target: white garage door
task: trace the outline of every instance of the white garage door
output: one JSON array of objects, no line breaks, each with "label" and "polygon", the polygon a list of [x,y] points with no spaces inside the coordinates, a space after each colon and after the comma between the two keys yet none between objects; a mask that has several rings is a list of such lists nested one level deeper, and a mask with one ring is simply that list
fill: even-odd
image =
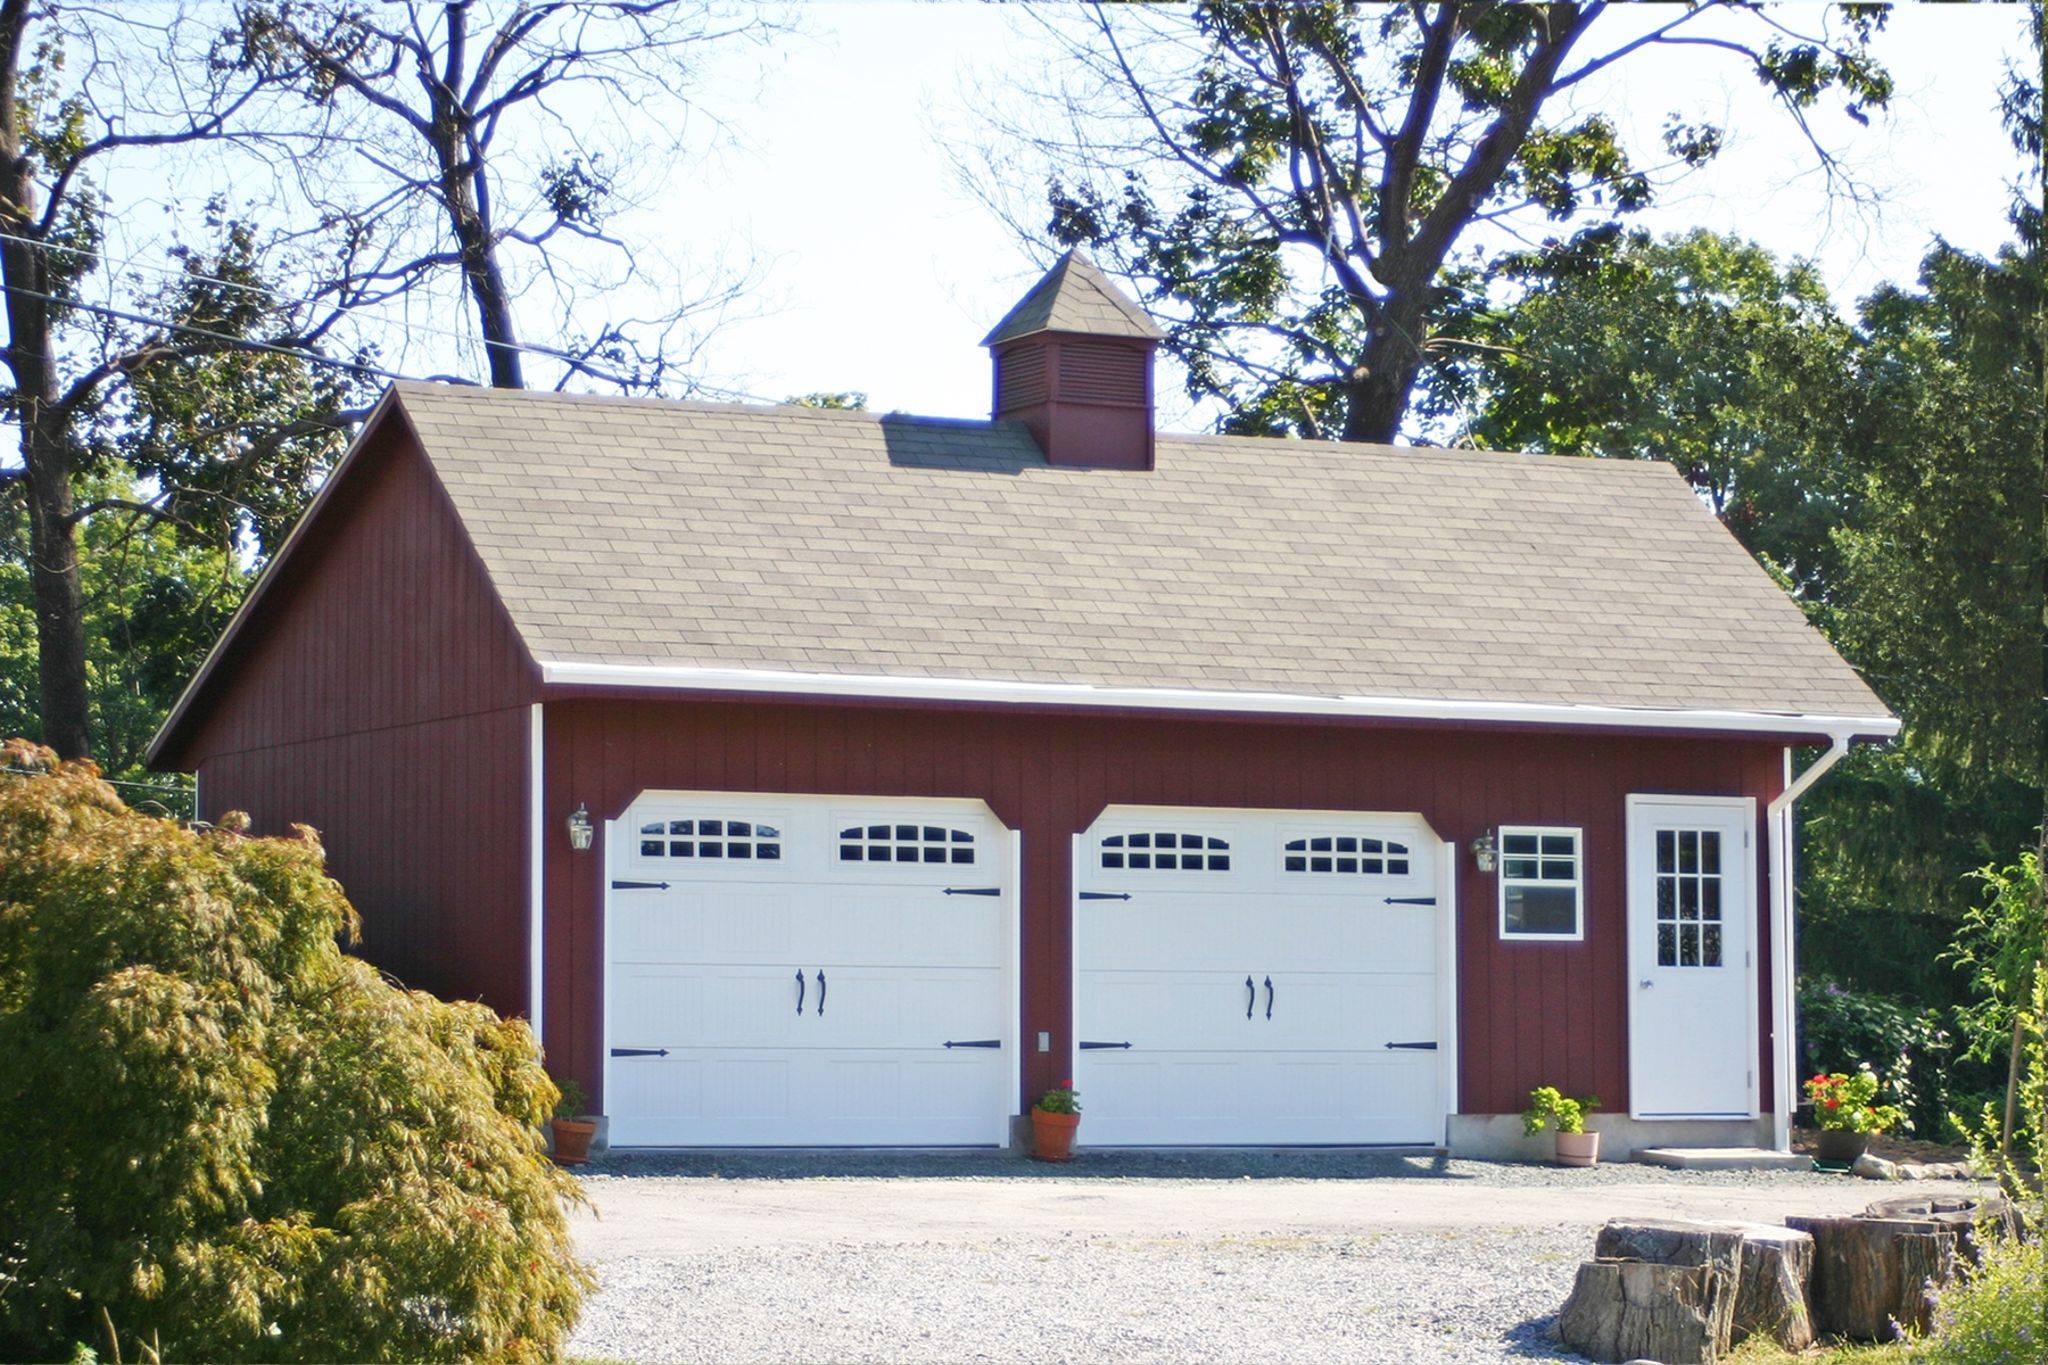
[{"label": "white garage door", "polygon": [[980,802],[648,793],[609,827],[605,1103],[614,1145],[942,1145],[1003,1143],[1017,1088],[1013,953],[1016,936],[1012,837]]},{"label": "white garage door", "polygon": [[1427,1144],[1443,1140],[1453,1063],[1450,996],[1439,976],[1451,956],[1450,895],[1442,847],[1418,816],[1112,807],[1076,844],[1075,965],[1076,1080],[1086,1113],[1083,1135],[1088,1144]]}]

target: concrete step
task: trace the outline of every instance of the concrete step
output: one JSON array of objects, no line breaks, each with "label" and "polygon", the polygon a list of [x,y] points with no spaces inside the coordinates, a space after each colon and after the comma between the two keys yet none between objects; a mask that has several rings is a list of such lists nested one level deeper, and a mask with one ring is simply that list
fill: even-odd
[{"label": "concrete step", "polygon": [[1804,1171],[1812,1169],[1812,1158],[1808,1155],[1749,1147],[1692,1148],[1665,1147],[1661,1148],[1638,1148],[1633,1155],[1633,1161],[1682,1170],[1717,1171]]}]

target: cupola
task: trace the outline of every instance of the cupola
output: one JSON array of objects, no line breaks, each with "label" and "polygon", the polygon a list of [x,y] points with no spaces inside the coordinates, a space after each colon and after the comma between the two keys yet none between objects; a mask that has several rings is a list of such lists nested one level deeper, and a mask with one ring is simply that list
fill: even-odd
[{"label": "cupola", "polygon": [[1163,333],[1141,306],[1124,295],[1081,250],[1067,251],[983,340],[993,358],[993,416],[1024,422],[1051,464],[1122,469],[1153,468],[1154,354]]}]

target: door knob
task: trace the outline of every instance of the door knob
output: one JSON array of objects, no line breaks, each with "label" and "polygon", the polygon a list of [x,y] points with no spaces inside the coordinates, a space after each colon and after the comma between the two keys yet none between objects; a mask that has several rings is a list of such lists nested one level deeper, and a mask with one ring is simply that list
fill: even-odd
[{"label": "door knob", "polygon": [[1652,987],[1654,985],[1654,981],[1648,978],[1644,978],[1639,981],[1639,987],[1645,989]]}]

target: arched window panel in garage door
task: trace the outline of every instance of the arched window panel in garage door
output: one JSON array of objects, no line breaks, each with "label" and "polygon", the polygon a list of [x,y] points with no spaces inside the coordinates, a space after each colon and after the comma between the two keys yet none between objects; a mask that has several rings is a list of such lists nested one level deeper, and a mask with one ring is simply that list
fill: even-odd
[{"label": "arched window panel in garage door", "polygon": [[637,825],[638,856],[643,860],[709,862],[780,862],[783,854],[783,831],[781,822],[718,816],[664,814],[661,818],[639,818]]},{"label": "arched window panel in garage door", "polygon": [[976,834],[971,830],[945,824],[891,821],[844,825],[838,833],[837,858],[843,864],[880,865],[902,864],[965,867],[976,864]]},{"label": "arched window panel in garage door", "polygon": [[1318,831],[1306,833],[1292,833],[1284,838],[1280,862],[1283,873],[1311,877],[1382,877],[1405,878],[1411,873],[1412,851],[1406,839],[1353,831],[1341,832]]},{"label": "arched window panel in garage door", "polygon": [[1228,872],[1231,867],[1230,842],[1219,836],[1181,830],[1147,830],[1110,834],[1100,839],[1099,866],[1105,870],[1210,873]]}]

